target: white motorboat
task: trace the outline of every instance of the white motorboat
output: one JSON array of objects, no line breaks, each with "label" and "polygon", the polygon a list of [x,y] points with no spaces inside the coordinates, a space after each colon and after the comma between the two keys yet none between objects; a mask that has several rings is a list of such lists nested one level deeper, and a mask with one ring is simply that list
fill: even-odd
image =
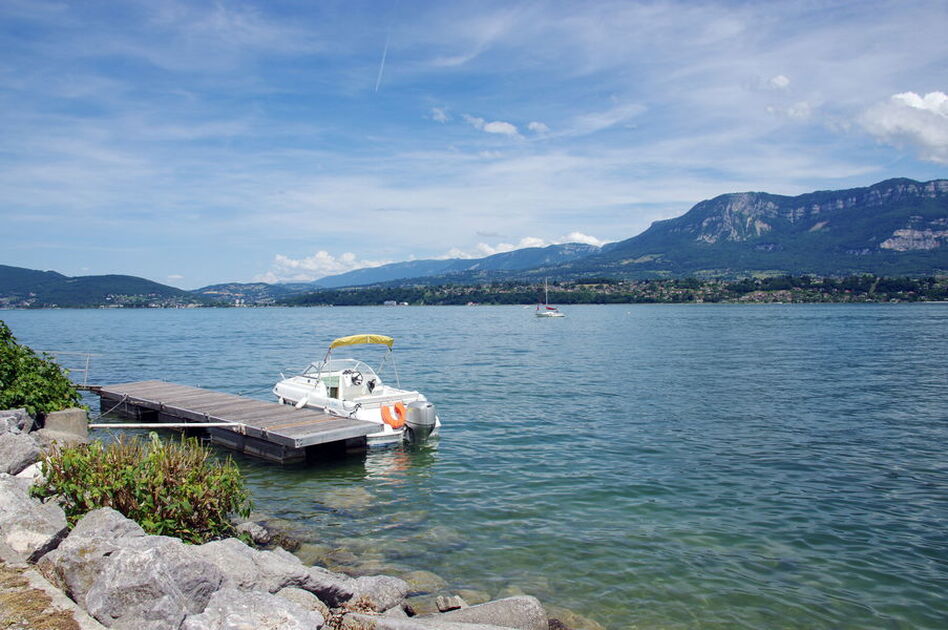
[{"label": "white motorboat", "polygon": [[[311,363],[300,375],[286,377],[281,374],[282,380],[275,385],[273,392],[281,403],[318,409],[337,416],[354,418],[379,424],[380,430],[367,436],[369,446],[399,442],[407,438],[421,440],[437,432],[441,424],[433,404],[417,391],[401,389],[392,349],[394,342],[392,337],[374,334],[358,334],[332,340],[323,361]],[[355,358],[333,358],[333,350],[339,347],[372,344],[387,346],[378,370]],[[395,377],[396,387],[383,383],[380,374],[389,363]]]},{"label": "white motorboat", "polygon": [[549,306],[547,281],[545,280],[544,284],[545,294],[545,299],[543,304],[538,304],[535,313],[536,317],[549,318],[565,317],[566,315],[553,306]]}]

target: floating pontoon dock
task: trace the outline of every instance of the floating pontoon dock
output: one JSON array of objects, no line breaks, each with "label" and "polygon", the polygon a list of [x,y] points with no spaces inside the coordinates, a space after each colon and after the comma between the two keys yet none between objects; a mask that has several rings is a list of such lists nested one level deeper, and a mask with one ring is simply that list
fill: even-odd
[{"label": "floating pontoon dock", "polygon": [[[319,411],[248,398],[236,395],[155,380],[103,386],[94,390],[100,397],[101,409],[141,422],[172,423],[180,429],[182,424],[198,429],[204,424],[212,442],[252,455],[280,463],[305,461],[308,449],[324,445],[336,445],[348,449],[365,448],[365,436],[378,430],[378,424],[330,415]],[[117,429],[123,424],[115,423]]]}]

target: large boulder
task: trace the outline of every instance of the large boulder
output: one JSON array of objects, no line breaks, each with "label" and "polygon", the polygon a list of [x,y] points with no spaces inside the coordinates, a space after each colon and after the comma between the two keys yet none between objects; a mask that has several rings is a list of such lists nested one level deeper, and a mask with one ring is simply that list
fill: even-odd
[{"label": "large boulder", "polygon": [[408,593],[408,584],[403,580],[388,576],[365,576],[354,578],[332,572],[319,567],[309,567],[307,580],[300,587],[312,592],[329,605],[334,607],[346,603],[357,603],[374,611],[381,612],[400,604]]},{"label": "large boulder", "polygon": [[485,603],[444,613],[414,617],[417,622],[433,621],[442,622],[454,622],[495,625],[522,630],[548,630],[548,618],[542,604],[535,598],[531,596],[517,596]]},{"label": "large boulder", "polygon": [[0,433],[0,473],[7,473],[15,475],[39,459],[40,455],[39,447],[30,434],[6,431],[8,432]]},{"label": "large boulder", "polygon": [[179,630],[316,630],[324,625],[325,621],[319,611],[307,610],[298,604],[279,596],[253,591],[249,592],[230,587],[226,587],[214,593],[203,612],[186,617]]},{"label": "large boulder", "polygon": [[288,586],[298,587],[308,580],[308,568],[302,565],[298,558],[281,549],[273,551],[261,551],[253,549],[238,539],[229,538],[193,547],[192,551],[197,556],[219,568],[224,576],[222,585],[240,590],[255,590],[274,593]]},{"label": "large boulder", "polygon": [[104,626],[145,630],[178,627],[186,616],[203,611],[213,593],[220,588],[223,576],[219,568],[192,553],[189,547],[176,538],[145,535],[139,526],[109,508],[102,508],[86,515],[57,549],[44,557],[39,566],[47,576],[64,587],[67,593]]},{"label": "large boulder", "polygon": [[125,538],[145,538],[147,533],[137,524],[112,508],[100,508],[84,515],[62,543],[39,561],[38,568],[52,582],[64,590],[75,601],[83,605],[85,596],[104,569],[110,558],[120,547]]},{"label": "large boulder", "polygon": [[0,410],[0,434],[8,432],[17,433],[25,433],[30,431],[33,426],[33,419],[24,408],[17,409]]},{"label": "large boulder", "polygon": [[44,503],[29,495],[30,480],[16,478],[5,474],[0,474],[0,540],[27,562],[35,562],[52,549],[56,547],[68,532],[64,511],[54,502]]}]

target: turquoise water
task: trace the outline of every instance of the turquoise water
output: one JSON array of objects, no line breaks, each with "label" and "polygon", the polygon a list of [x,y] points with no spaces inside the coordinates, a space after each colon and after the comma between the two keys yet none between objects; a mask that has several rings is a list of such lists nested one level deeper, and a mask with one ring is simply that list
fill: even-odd
[{"label": "turquoise water", "polygon": [[286,469],[240,458],[260,512],[294,521],[313,542],[303,552],[347,570],[431,570],[457,588],[474,588],[495,596],[512,586],[616,628],[948,628],[948,305],[570,306],[567,319],[541,320],[520,307],[457,307],[1,312],[19,340],[36,348],[96,352],[91,380],[102,383],[157,378],[265,398],[282,369],[300,367],[321,355],[331,338],[360,331],[394,335],[402,385],[417,387],[436,403],[444,425],[440,439],[420,447],[390,449],[320,466]]}]

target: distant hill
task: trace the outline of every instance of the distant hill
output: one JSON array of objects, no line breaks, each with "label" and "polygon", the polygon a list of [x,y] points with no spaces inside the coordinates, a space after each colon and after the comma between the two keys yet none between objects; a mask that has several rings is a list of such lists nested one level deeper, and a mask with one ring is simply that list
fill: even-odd
[{"label": "distant hill", "polygon": [[247,304],[267,304],[300,293],[313,290],[312,286],[308,284],[285,285],[258,282],[254,283],[227,283],[212,285],[196,289],[192,293],[213,301],[218,301],[232,304],[239,300]]},{"label": "distant hill", "polygon": [[172,305],[193,303],[199,301],[189,292],[138,277],[123,275],[107,275],[70,277],[51,271],[43,271],[0,265],[0,306],[13,307],[39,307],[146,306],[150,304]]},{"label": "distant hill", "polygon": [[821,191],[792,197],[753,192],[727,194],[699,203],[681,217],[657,222],[640,235],[604,247],[601,253],[583,259],[558,275],[597,274],[607,273],[626,277],[679,276],[687,275],[736,277],[757,273],[835,275],[866,273],[891,276],[948,273],[948,180],[935,180],[923,183],[908,179],[891,179],[868,187],[836,191]]},{"label": "distant hill", "polygon": [[333,276],[323,277],[312,284],[319,288],[334,288],[384,283],[408,278],[413,279],[441,276],[449,274],[456,276],[476,276],[485,274],[551,267],[599,253],[600,247],[577,243],[567,243],[544,247],[526,248],[500,253],[477,259],[422,260],[393,263],[376,267],[359,269]]}]

